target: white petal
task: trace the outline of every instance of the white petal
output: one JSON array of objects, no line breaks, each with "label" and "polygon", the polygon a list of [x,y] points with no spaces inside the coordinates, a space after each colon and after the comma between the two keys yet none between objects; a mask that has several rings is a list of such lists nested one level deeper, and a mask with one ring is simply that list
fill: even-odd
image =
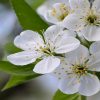
[{"label": "white petal", "polygon": [[52,56],[45,58],[38,63],[36,65],[34,69],[33,70],[34,72],[42,74],[49,73],[53,72],[60,64],[60,59],[56,58]]},{"label": "white petal", "polygon": [[94,75],[90,74],[86,75],[81,77],[81,82],[80,80],[81,83],[79,91],[79,93],[85,96],[90,96],[96,94],[98,91],[99,93],[100,87],[100,82],[98,78]]},{"label": "white petal", "polygon": [[65,76],[69,73],[72,73],[72,71],[70,67],[73,65],[69,65],[66,63],[66,59],[65,59],[62,57],[60,57],[61,65],[60,63],[59,67],[58,67],[53,71],[55,72],[50,73],[51,75],[55,77],[59,80],[63,79],[65,77],[67,77]]},{"label": "white petal", "polygon": [[88,68],[89,70],[94,71],[100,71],[100,52],[96,53],[90,56],[89,59],[88,63],[87,63],[89,67]]},{"label": "white petal", "polygon": [[70,14],[70,15],[66,17],[62,23],[63,26],[71,30],[75,31],[79,31],[83,29],[85,24],[83,20],[84,16],[83,17],[84,13],[83,15],[75,14]]},{"label": "white petal", "polygon": [[49,45],[52,41],[54,43],[59,36],[62,35],[65,37],[71,36],[75,37],[76,35],[76,33],[75,32],[70,30],[66,30],[60,25],[53,25],[51,26],[45,31],[44,35],[46,42],[49,42]]},{"label": "white petal", "polygon": [[56,3],[64,3],[69,7],[70,6],[69,1],[70,0],[55,0]]},{"label": "white petal", "polygon": [[92,43],[92,45],[90,47],[90,53],[92,54],[96,54],[94,53],[100,52],[100,41]]},{"label": "white petal", "polygon": [[71,30],[67,30],[67,29],[63,31],[60,33],[64,35],[65,34],[67,36],[71,36],[76,37],[76,32],[75,32]]},{"label": "white petal", "polygon": [[78,80],[75,76],[74,74],[72,77],[68,76],[64,77],[64,79],[62,79],[60,83],[59,88],[63,93],[69,94],[73,94],[77,92],[78,92],[80,84],[78,81]]},{"label": "white petal", "polygon": [[60,3],[68,3],[68,0],[67,1],[65,0],[51,0],[53,1],[50,0],[45,1],[49,3],[47,4],[53,5],[51,4]]},{"label": "white petal", "polygon": [[36,48],[40,47],[38,46],[43,46],[44,44],[42,37],[37,33],[30,30],[25,30],[27,31],[24,31],[19,35],[15,38],[14,43],[16,46],[24,50],[31,50],[29,49],[34,50]]},{"label": "white petal", "polygon": [[[67,16],[71,10],[69,5],[69,1],[66,1],[66,3],[61,2],[59,3],[55,3],[50,10],[47,11],[45,15],[45,19],[49,22],[53,23],[54,24],[59,24],[57,23],[62,22],[63,19]],[[63,6],[64,4],[64,8]],[[64,18],[62,18],[63,16]],[[66,16],[65,15],[66,13]],[[64,16],[65,16],[65,17],[64,17]]]},{"label": "white petal", "polygon": [[58,25],[52,25],[54,26],[50,26],[45,32],[44,35],[46,42],[53,42],[53,44],[56,39],[61,33],[64,29],[62,26]]},{"label": "white petal", "polygon": [[82,10],[86,11],[90,8],[90,4],[88,0],[69,0],[71,8],[74,10]]},{"label": "white petal", "polygon": [[46,13],[49,8],[49,5],[46,3],[44,3],[44,4],[38,7],[37,9],[37,13],[43,18],[44,18],[44,14]]},{"label": "white petal", "polygon": [[55,42],[55,50],[53,50],[57,53],[66,53],[74,50],[79,47],[80,43],[79,40],[73,37],[71,37],[59,36]]},{"label": "white petal", "polygon": [[[70,49],[72,50],[76,48],[78,48],[76,47],[80,44],[78,40],[72,37],[69,37],[70,36],[75,36],[75,33],[73,31],[65,30],[64,29],[62,26],[58,25],[54,25],[50,27],[49,27],[44,34],[44,36],[46,41],[50,46],[52,52],[53,49],[55,53],[56,52],[57,54],[57,52],[62,53],[66,52],[67,51],[67,52],[71,50]],[[66,49],[67,47],[67,50],[64,50]],[[67,38],[68,36],[69,38]],[[65,47],[66,45],[66,48]]]},{"label": "white petal", "polygon": [[94,0],[92,9],[98,12],[99,14],[100,12],[100,0]]},{"label": "white petal", "polygon": [[22,52],[21,52],[9,55],[7,58],[9,62],[10,61],[12,64],[17,65],[26,65],[36,61],[37,58],[41,57],[41,54],[38,53],[34,51],[24,51]]},{"label": "white petal", "polygon": [[89,53],[88,49],[84,46],[82,45],[80,45],[77,49],[66,54],[66,60],[68,63],[75,64],[83,64],[85,60],[86,61],[88,59]]},{"label": "white petal", "polygon": [[85,38],[89,41],[100,41],[100,27],[91,25],[92,26],[86,26],[82,32]]},{"label": "white petal", "polygon": [[53,11],[49,10],[45,13],[45,16],[44,16],[47,22],[54,24],[57,24],[59,21],[56,17],[52,16],[52,12]]},{"label": "white petal", "polygon": [[[57,1],[53,0],[49,0],[45,1],[42,5],[37,8],[37,13],[44,19],[46,15],[46,13],[52,8],[52,4],[53,5],[56,3],[66,3],[66,5],[70,5],[69,4],[68,0],[67,1],[65,0],[55,0]],[[51,20],[48,22],[51,22],[52,18]],[[54,23],[53,21],[52,23]]]}]

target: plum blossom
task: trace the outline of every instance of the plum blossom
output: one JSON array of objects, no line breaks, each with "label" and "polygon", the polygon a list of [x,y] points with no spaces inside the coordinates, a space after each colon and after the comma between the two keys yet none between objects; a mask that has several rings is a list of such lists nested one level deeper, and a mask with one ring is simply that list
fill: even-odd
[{"label": "plum blossom", "polygon": [[94,0],[93,4],[92,2],[92,7],[90,4],[88,0],[70,0],[70,2],[71,8],[75,9],[75,12],[71,14],[66,18],[63,21],[63,26],[71,30],[76,31],[81,34],[89,41],[100,41],[100,0]]},{"label": "plum blossom", "polygon": [[54,5],[56,3],[66,3],[66,0],[46,0],[44,3],[37,8],[37,12],[43,19],[44,17],[44,16],[49,9],[52,9],[52,5]]},{"label": "plum blossom", "polygon": [[66,0],[64,3],[63,1],[63,0],[62,0],[62,1],[63,2],[60,2],[53,4],[50,9],[49,9],[44,13],[44,17],[46,20],[47,21],[53,24],[61,24],[62,21],[66,18],[67,18],[67,16],[73,12],[73,11],[70,6],[69,0]]},{"label": "plum blossom", "polygon": [[60,63],[60,59],[55,55],[58,55],[69,52],[77,48],[80,44],[79,40],[78,40],[74,37],[75,35],[75,33],[68,30],[65,30],[63,27],[59,26],[55,26],[55,25],[50,27],[44,32],[43,36],[39,35],[39,33],[29,30],[24,31],[19,35],[15,38],[14,43],[17,47],[23,50],[23,51],[18,53],[12,54],[7,57],[9,61],[13,64],[18,65],[26,65],[34,62],[38,59],[42,60],[38,62],[35,66],[33,70],[34,72],[42,74],[47,73],[49,73],[53,71],[58,67]]},{"label": "plum blossom", "polygon": [[[52,75],[58,79],[59,80],[58,83],[59,83],[58,88],[64,93],[69,94],[73,94],[78,92],[82,95],[86,96],[90,96],[96,94],[98,91],[99,93],[100,87],[100,82],[98,78],[94,73],[95,71],[100,72],[100,52],[98,52],[90,54],[89,50],[85,47],[85,46],[81,45],[75,50],[70,52],[65,55],[67,57],[63,58],[60,59],[62,59],[61,62],[60,67],[56,68],[56,70],[50,75]],[[94,50],[94,46],[90,46],[92,52]]]}]

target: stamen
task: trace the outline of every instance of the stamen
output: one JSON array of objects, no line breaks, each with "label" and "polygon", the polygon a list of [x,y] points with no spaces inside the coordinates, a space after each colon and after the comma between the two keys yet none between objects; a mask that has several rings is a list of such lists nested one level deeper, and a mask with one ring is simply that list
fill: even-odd
[{"label": "stamen", "polygon": [[[86,18],[86,22],[91,25],[98,25],[98,16],[94,14],[95,13],[91,10],[90,10]],[[99,23],[99,25],[100,25],[100,24]]]},{"label": "stamen", "polygon": [[57,9],[53,8],[51,13],[54,17],[56,14],[56,10]]},{"label": "stamen", "polygon": [[89,15],[87,19],[88,23],[93,24],[94,24],[97,19],[98,18],[94,15],[90,15],[90,17]]},{"label": "stamen", "polygon": [[47,55],[53,55],[53,54],[49,48],[50,47],[40,47],[40,50]]},{"label": "stamen", "polygon": [[[59,9],[53,8],[52,7],[51,14],[52,16],[56,18],[58,18],[56,19],[60,21],[64,20],[64,19],[69,13],[69,9],[64,3],[60,3],[62,4],[59,4]],[[60,10],[61,14],[58,14],[58,10]]]},{"label": "stamen", "polygon": [[79,76],[83,75],[87,73],[87,67],[85,66],[79,65],[75,65],[72,67],[72,71]]}]

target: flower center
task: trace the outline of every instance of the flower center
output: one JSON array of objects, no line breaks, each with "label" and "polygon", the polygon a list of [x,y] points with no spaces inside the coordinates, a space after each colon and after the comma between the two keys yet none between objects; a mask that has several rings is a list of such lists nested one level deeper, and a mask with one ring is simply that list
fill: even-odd
[{"label": "flower center", "polygon": [[64,20],[67,15],[69,14],[69,10],[67,6],[65,5],[67,4],[61,3],[60,3],[57,8],[53,8],[51,12],[52,16],[56,18],[57,18],[58,21],[60,21]]},{"label": "flower center", "polygon": [[100,23],[98,19],[99,19],[99,16],[96,14],[95,14],[93,10],[90,10],[87,14],[86,18],[86,22],[91,25],[96,25],[96,26],[100,25]]},{"label": "flower center", "polygon": [[44,48],[40,47],[41,50],[44,54],[49,55],[53,55],[53,54],[49,48]]},{"label": "flower center", "polygon": [[95,23],[97,19],[98,18],[94,15],[89,15],[91,16],[88,16],[87,20],[89,24],[95,24]]},{"label": "flower center", "polygon": [[74,67],[73,65],[72,71],[76,74],[80,76],[86,74],[87,72],[87,68],[81,65],[75,65]]}]

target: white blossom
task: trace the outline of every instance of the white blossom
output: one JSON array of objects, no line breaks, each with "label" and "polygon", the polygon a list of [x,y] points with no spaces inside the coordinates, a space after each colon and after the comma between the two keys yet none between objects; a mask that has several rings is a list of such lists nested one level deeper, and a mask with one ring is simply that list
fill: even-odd
[{"label": "white blossom", "polygon": [[69,52],[77,48],[80,44],[79,40],[78,40],[74,37],[73,37],[75,33],[68,30],[64,30],[63,27],[57,26],[54,25],[54,26],[49,27],[46,31],[45,33],[44,31],[43,37],[36,32],[29,30],[27,30],[23,32],[15,38],[14,43],[17,47],[22,49],[23,51],[18,53],[12,54],[7,57],[9,61],[13,64],[18,65],[26,65],[35,62],[38,58],[42,60],[36,64],[34,69],[33,70],[34,72],[43,74],[45,73],[49,73],[53,71],[54,71],[55,68],[59,66],[60,62],[60,59],[55,55],[57,54],[61,54]]},{"label": "white blossom", "polygon": [[[61,67],[56,68],[56,70],[50,75],[52,75],[60,80],[57,82],[59,83],[58,88],[64,93],[69,94],[73,94],[78,92],[82,95],[86,96],[90,96],[96,94],[98,91],[99,93],[100,87],[100,82],[96,75],[94,73],[95,71],[100,72],[100,52],[98,52],[90,54],[89,50],[85,47],[83,45],[79,45],[81,46],[77,48],[77,49],[66,54],[66,58],[61,58],[62,60],[60,66]],[[95,47],[93,46],[92,45],[91,50]]]},{"label": "white blossom", "polygon": [[44,16],[48,10],[52,9],[52,5],[54,5],[56,3],[66,3],[66,0],[46,0],[44,3],[37,8],[37,13],[44,19],[45,19]]},{"label": "white blossom", "polygon": [[94,0],[94,1],[91,8],[90,4],[88,0],[70,0],[70,4],[73,9],[75,9],[75,12],[71,14],[66,18],[65,18],[63,22],[63,26],[71,30],[76,31],[83,35],[88,41],[99,41],[100,39],[100,0]]},{"label": "white blossom", "polygon": [[50,9],[49,9],[44,13],[44,17],[46,20],[47,21],[53,24],[61,24],[62,21],[66,18],[67,18],[68,15],[72,13],[73,13],[73,11],[70,6],[69,0],[64,1],[66,0],[63,1],[63,0],[60,2],[56,3],[52,5]]}]

